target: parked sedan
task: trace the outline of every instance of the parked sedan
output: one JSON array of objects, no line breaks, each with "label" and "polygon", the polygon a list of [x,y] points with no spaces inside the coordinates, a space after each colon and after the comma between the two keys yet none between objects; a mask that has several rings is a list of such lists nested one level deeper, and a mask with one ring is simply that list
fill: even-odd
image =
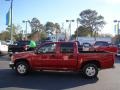
[{"label": "parked sedan", "polygon": [[97,51],[106,51],[111,52],[117,54],[118,50],[118,48],[114,45],[107,43],[109,42],[103,41],[96,41],[94,45],[94,49]]},{"label": "parked sedan", "polygon": [[0,55],[3,55],[8,53],[8,47],[6,42],[4,41],[0,41]]}]

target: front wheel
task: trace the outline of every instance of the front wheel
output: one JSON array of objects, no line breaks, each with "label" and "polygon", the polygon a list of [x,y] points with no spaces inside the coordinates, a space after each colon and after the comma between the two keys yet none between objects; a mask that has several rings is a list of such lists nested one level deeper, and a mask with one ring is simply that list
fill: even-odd
[{"label": "front wheel", "polygon": [[29,69],[29,65],[25,62],[20,62],[16,63],[15,69],[18,74],[20,75],[24,75],[28,73]]},{"label": "front wheel", "polygon": [[82,73],[84,77],[89,78],[93,78],[97,77],[98,71],[98,67],[94,64],[93,64],[89,63],[91,64],[86,64],[82,69]]}]

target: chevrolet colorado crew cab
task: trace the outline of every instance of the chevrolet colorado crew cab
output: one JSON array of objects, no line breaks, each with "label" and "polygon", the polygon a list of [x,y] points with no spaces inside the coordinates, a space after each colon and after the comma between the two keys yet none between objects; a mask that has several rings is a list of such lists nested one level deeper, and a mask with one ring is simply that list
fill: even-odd
[{"label": "chevrolet colorado crew cab", "polygon": [[116,56],[112,53],[101,51],[79,51],[78,48],[77,42],[50,42],[42,44],[38,47],[37,47],[35,51],[31,52],[23,52],[17,53],[12,55],[11,60],[9,66],[13,69],[20,75],[24,75],[26,74],[32,70],[47,70],[68,71],[81,72],[82,75],[89,78],[93,78],[97,76],[99,70],[102,69],[112,68],[114,66],[114,62],[115,58],[113,57]]}]

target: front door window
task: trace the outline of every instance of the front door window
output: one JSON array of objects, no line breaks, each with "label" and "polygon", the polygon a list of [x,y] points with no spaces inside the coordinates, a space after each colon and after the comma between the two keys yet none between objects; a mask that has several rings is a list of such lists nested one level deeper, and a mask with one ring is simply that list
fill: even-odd
[{"label": "front door window", "polygon": [[46,53],[44,54],[49,53],[55,53],[56,46],[57,45],[53,43],[51,44],[47,44],[39,49],[38,52],[39,53],[44,53],[42,54]]}]

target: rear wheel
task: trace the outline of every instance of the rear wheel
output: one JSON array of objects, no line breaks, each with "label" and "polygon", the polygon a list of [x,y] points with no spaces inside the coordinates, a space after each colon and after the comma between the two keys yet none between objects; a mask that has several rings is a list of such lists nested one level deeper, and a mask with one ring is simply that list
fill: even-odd
[{"label": "rear wheel", "polygon": [[93,78],[97,77],[98,72],[98,68],[95,64],[89,63],[90,64],[86,64],[82,69],[82,73],[84,77],[89,78]]},{"label": "rear wheel", "polygon": [[29,65],[25,62],[20,62],[16,63],[15,68],[16,72],[18,73],[16,74],[23,75],[24,75],[28,73],[29,69]]}]

